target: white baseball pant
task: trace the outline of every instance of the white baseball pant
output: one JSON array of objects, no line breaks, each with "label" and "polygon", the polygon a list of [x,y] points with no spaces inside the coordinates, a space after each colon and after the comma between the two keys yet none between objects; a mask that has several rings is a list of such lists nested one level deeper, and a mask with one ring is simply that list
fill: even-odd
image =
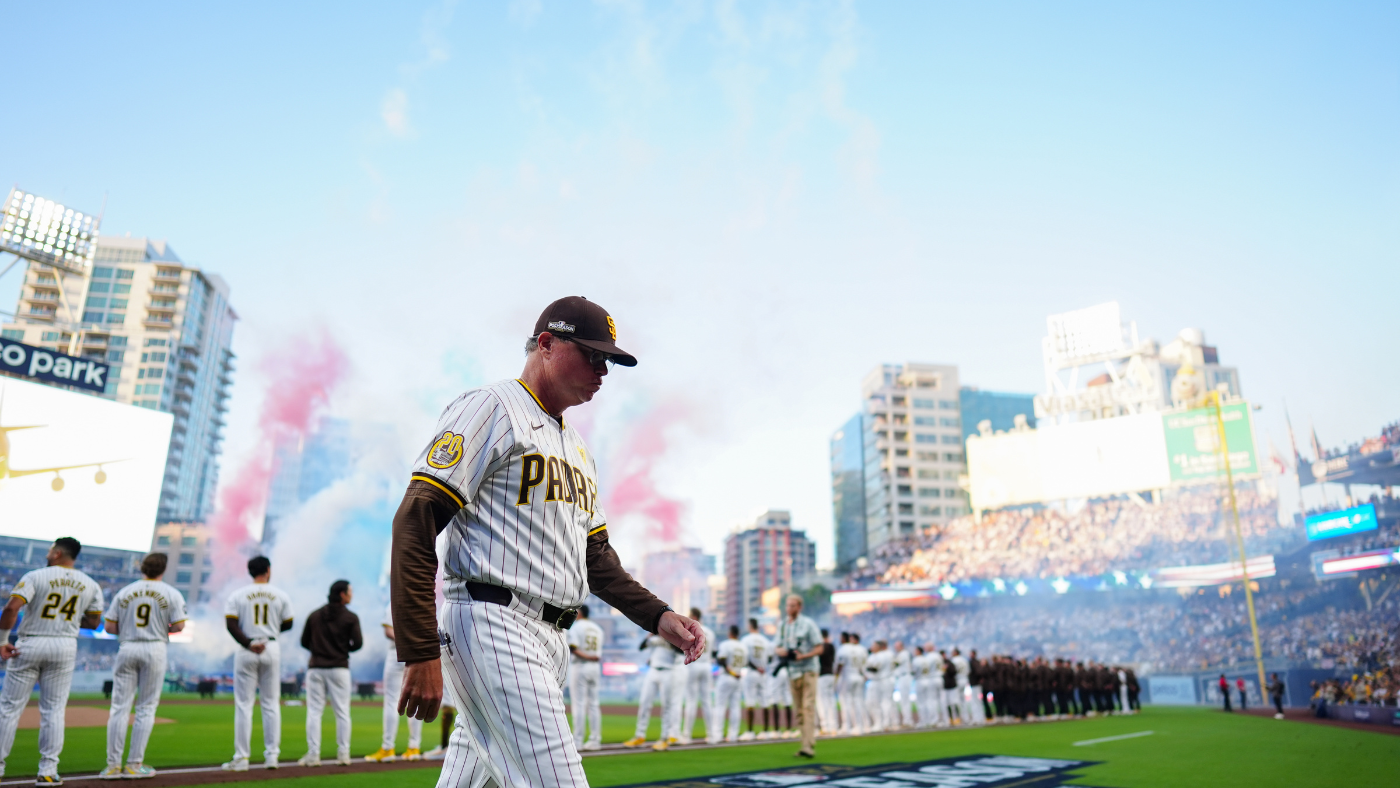
[{"label": "white baseball pant", "polygon": [[885,729],[883,710],[880,697],[883,681],[879,679],[871,679],[864,685],[864,703],[866,714],[865,722],[866,732],[879,732]]},{"label": "white baseball pant", "polygon": [[917,682],[917,707],[920,727],[947,726],[947,713],[941,701],[942,692],[941,683],[933,679],[922,679]]},{"label": "white baseball pant", "polygon": [[681,731],[682,715],[687,678],[686,666],[678,665],[670,670],[669,694],[662,693],[662,739],[672,739],[679,740]]},{"label": "white baseball pant", "polygon": [[850,735],[859,735],[865,731],[868,719],[865,707],[865,696],[864,680],[859,678],[844,678],[840,681],[839,692],[840,702],[841,732]]},{"label": "white baseball pant", "polygon": [[[402,717],[397,708],[402,689],[405,664],[396,660],[392,648],[385,660],[383,672],[383,704],[381,748],[387,751],[395,751],[399,726]],[[421,749],[422,741],[423,721],[410,717],[408,721],[408,749]]]},{"label": "white baseball pant", "polygon": [[914,709],[914,681],[912,675],[902,674],[894,678],[894,691],[899,694],[898,713],[898,726],[911,727],[915,726]]},{"label": "white baseball pant", "polygon": [[892,730],[898,727],[899,723],[898,710],[893,697],[895,685],[894,677],[888,677],[878,681],[879,687],[880,713],[882,721],[882,730]]},{"label": "white baseball pant", "polygon": [[439,624],[446,642],[442,656],[456,698],[461,704],[437,784],[438,788],[482,788],[491,781],[499,788],[523,788],[547,786],[587,786],[587,779],[566,718],[563,690],[570,656],[564,631],[538,619],[539,602],[528,603],[518,593],[508,607],[480,601],[446,601],[439,612]]},{"label": "white baseball pant", "polygon": [[350,710],[351,686],[351,674],[349,668],[318,668],[308,668],[306,676],[307,711],[306,720],[307,753],[317,757],[321,756],[321,743],[322,725],[325,707],[329,701],[336,724],[337,757],[344,759],[350,756],[351,725]]},{"label": "white baseball pant", "polygon": [[970,688],[970,709],[972,716],[972,720],[977,724],[986,724],[986,709],[983,701],[984,697],[983,689],[981,685],[972,685]]},{"label": "white baseball pant", "polygon": [[765,680],[765,706],[793,706],[793,700],[788,672],[784,669],[779,671],[777,675],[768,675]]},{"label": "white baseball pant", "polygon": [[683,717],[680,740],[690,740],[693,734],[697,712],[702,713],[707,732],[707,740],[714,741],[712,730],[722,726],[723,722],[715,723],[712,701],[711,684],[712,661],[705,660],[695,662],[683,667],[684,679],[683,699],[684,703]]},{"label": "white baseball pant", "polygon": [[960,718],[963,725],[976,724],[979,716],[976,711],[981,707],[980,699],[973,698],[971,687],[967,684],[960,682],[955,691],[957,693],[960,704]]},{"label": "white baseball pant", "polygon": [[234,662],[235,739],[234,748],[234,760],[248,759],[250,752],[253,710],[255,695],[260,695],[265,760],[276,760],[280,753],[281,718],[280,713],[280,651],[278,641],[267,641],[261,655],[242,648],[235,653]]},{"label": "white baseball pant", "polygon": [[601,678],[601,667],[598,661],[574,661],[570,668],[570,688],[573,722],[573,732],[575,745],[580,748],[586,744],[601,746],[601,712],[599,696],[599,690]]},{"label": "white baseball pant", "polygon": [[76,658],[76,637],[23,637],[15,644],[19,653],[7,662],[3,688],[0,692],[0,775],[12,748],[19,720],[35,683],[40,684],[39,776],[55,775],[64,741],[64,716]]},{"label": "white baseball pant", "polygon": [[[711,720],[706,720],[708,740],[713,743],[723,740],[732,742],[736,741],[741,732],[741,680],[723,670],[715,680],[714,728],[711,728]],[[723,728],[726,718],[728,722],[727,733]]]},{"label": "white baseball pant", "polygon": [[671,669],[650,668],[643,677],[638,707],[635,734],[635,738],[645,738],[652,713],[653,704],[659,700],[662,705],[660,738],[666,738],[667,730],[667,712],[669,708],[668,696],[673,694],[672,673]]},{"label": "white baseball pant", "polygon": [[831,674],[819,675],[817,687],[817,707],[820,732],[826,733],[834,732],[838,727],[837,709],[835,683],[835,676]]},{"label": "white baseball pant", "polygon": [[107,728],[107,765],[120,766],[126,742],[128,718],[135,700],[135,711],[127,763],[139,764],[144,762],[144,755],[152,730],[163,687],[167,660],[167,644],[163,641],[129,641],[121,643],[115,659],[111,703]]},{"label": "white baseball pant", "polygon": [[764,672],[748,667],[742,669],[741,683],[742,693],[742,705],[747,708],[760,707],[765,705],[764,688]]}]

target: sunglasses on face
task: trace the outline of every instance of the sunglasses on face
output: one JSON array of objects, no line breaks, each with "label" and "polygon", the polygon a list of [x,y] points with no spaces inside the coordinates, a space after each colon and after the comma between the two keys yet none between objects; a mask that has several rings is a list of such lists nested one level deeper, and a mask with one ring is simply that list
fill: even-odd
[{"label": "sunglasses on face", "polygon": [[595,367],[606,362],[611,367],[614,363],[612,354],[601,351],[588,349],[581,345],[579,345],[571,339],[566,337],[555,337],[562,341],[577,345],[590,365]]}]

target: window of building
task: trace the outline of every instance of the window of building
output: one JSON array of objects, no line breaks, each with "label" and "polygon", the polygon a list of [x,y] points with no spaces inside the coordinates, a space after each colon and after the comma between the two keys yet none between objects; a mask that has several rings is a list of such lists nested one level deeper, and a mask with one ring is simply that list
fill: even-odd
[{"label": "window of building", "polygon": [[962,440],[960,435],[946,434],[942,436],[942,443],[948,445],[961,445]]},{"label": "window of building", "polygon": [[957,428],[961,426],[960,418],[956,417],[940,417],[940,426]]},{"label": "window of building", "polygon": [[913,503],[900,503],[898,506],[898,513],[901,515],[913,515]]},{"label": "window of building", "polygon": [[178,563],[183,566],[192,566],[195,562],[195,555],[192,553],[186,553],[182,552],[179,556]]},{"label": "window of building", "polygon": [[938,443],[937,435],[920,433],[916,434],[915,443]]},{"label": "window of building", "polygon": [[932,516],[934,517],[942,515],[942,510],[940,506],[921,505],[919,511],[919,515],[927,517]]},{"label": "window of building", "polygon": [[109,363],[122,363],[124,356],[124,351],[118,350],[108,350],[106,354],[106,358]]},{"label": "window of building", "polygon": [[897,485],[897,494],[903,496],[909,496],[913,494],[911,485]]},{"label": "window of building", "polygon": [[899,526],[901,531],[912,531],[914,528],[914,522],[910,521],[900,521]]},{"label": "window of building", "polygon": [[109,308],[114,309],[126,309],[128,304],[128,299],[115,298],[111,298],[109,304]]},{"label": "window of building", "polygon": [[25,334],[24,329],[4,329],[0,331],[0,338],[17,341],[23,341]]},{"label": "window of building", "polygon": [[167,340],[162,338],[146,338],[143,344],[147,347],[163,347],[167,346]]},{"label": "window of building", "polygon": [[103,282],[92,282],[89,287],[89,293],[106,293],[110,292],[111,283]]},{"label": "window of building", "polygon": [[910,478],[910,467],[896,467],[896,476],[899,478]]},{"label": "window of building", "polygon": [[949,488],[945,490],[945,497],[950,498],[958,498],[960,490],[953,488]]},{"label": "window of building", "polygon": [[125,317],[124,313],[110,313],[107,318],[107,324],[120,324],[124,322]]},{"label": "window of building", "polygon": [[211,572],[201,572],[200,579],[200,584],[207,584],[209,580]]},{"label": "window of building", "polygon": [[164,362],[168,356],[162,351],[160,352],[143,352],[141,356],[141,363],[152,362]]},{"label": "window of building", "polygon": [[128,280],[134,278],[134,270],[124,269],[120,269],[116,271],[116,279],[121,280]]},{"label": "window of building", "polygon": [[178,284],[170,283],[155,283],[152,288],[152,292],[165,293],[173,293],[178,292],[179,286]]},{"label": "window of building", "polygon": [[955,400],[939,400],[939,409],[944,410],[960,410],[960,403]]},{"label": "window of building", "polygon": [[60,332],[47,331],[42,333],[41,337],[41,341],[48,342],[55,342],[60,341],[61,336]]},{"label": "window of building", "polygon": [[944,453],[944,460],[947,462],[956,462],[961,463],[963,460],[963,454],[960,452],[956,453]]},{"label": "window of building", "polygon": [[891,404],[898,407],[904,407],[906,403],[906,398],[903,396],[894,396],[891,400]]},{"label": "window of building", "polygon": [[93,268],[92,275],[93,278],[110,278],[113,273],[113,269],[109,267],[98,266]]},{"label": "window of building", "polygon": [[917,415],[914,418],[914,424],[917,426],[938,426],[938,417]]},{"label": "window of building", "polygon": [[199,543],[197,537],[193,536],[182,536],[181,541],[181,546],[195,546]]},{"label": "window of building", "polygon": [[128,343],[128,338],[124,336],[112,335],[109,340],[109,346],[126,346]]},{"label": "window of building", "polygon": [[112,290],[113,294],[125,294],[130,293],[132,285],[130,284],[114,284]]},{"label": "window of building", "polygon": [[176,583],[181,584],[189,584],[191,581],[192,573],[188,571],[181,571],[176,573]]},{"label": "window of building", "polygon": [[895,431],[894,434],[894,440],[897,442],[908,442],[908,433],[903,431]]},{"label": "window of building", "polygon": [[936,479],[940,478],[939,470],[935,469],[922,468],[917,471],[917,477],[921,479]]},{"label": "window of building", "polygon": [[940,497],[940,488],[924,487],[920,487],[918,493],[920,497],[929,497],[936,498]]},{"label": "window of building", "polygon": [[171,544],[169,535],[159,535],[156,539],[157,546],[168,546]]},{"label": "window of building", "polygon": [[903,448],[899,448],[895,450],[895,457],[908,457],[908,449]]}]

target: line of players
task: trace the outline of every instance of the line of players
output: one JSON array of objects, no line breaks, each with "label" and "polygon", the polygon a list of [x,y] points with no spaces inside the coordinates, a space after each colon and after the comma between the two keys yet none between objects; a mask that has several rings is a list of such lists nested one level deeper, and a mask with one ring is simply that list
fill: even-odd
[{"label": "line of players", "polygon": [[[1138,682],[1132,669],[1040,657],[1026,660],[1000,655],[984,661],[955,647],[951,653],[929,644],[908,651],[903,642],[876,641],[868,650],[857,633],[840,633],[840,647],[831,645],[828,630],[821,630],[826,647],[819,658],[818,713],[820,731],[826,735],[852,735],[901,729],[980,725],[989,722],[1135,712],[1138,708]],[[696,718],[704,718],[709,744],[795,737],[791,691],[786,669],[754,619],[750,619],[746,636],[734,625],[712,652],[686,667],[673,648],[655,636],[644,639],[640,648],[648,653],[633,738],[623,744],[630,749],[644,746],[654,702],[661,702],[661,737],[651,747],[658,752],[691,742]],[[601,713],[598,700],[602,630],[587,619],[586,608],[570,634],[571,687],[576,745],[583,752],[601,747]],[[701,611],[692,608],[689,616],[700,623]],[[710,629],[704,627],[708,643],[714,643]]]}]

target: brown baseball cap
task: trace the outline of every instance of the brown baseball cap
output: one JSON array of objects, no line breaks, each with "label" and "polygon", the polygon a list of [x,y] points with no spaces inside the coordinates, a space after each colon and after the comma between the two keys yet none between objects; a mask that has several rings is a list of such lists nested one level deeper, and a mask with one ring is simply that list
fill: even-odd
[{"label": "brown baseball cap", "polygon": [[580,296],[571,296],[556,300],[544,309],[535,325],[534,336],[547,331],[553,335],[573,341],[587,348],[611,354],[614,363],[629,367],[637,365],[637,358],[616,346],[616,324],[608,312],[600,306]]}]

